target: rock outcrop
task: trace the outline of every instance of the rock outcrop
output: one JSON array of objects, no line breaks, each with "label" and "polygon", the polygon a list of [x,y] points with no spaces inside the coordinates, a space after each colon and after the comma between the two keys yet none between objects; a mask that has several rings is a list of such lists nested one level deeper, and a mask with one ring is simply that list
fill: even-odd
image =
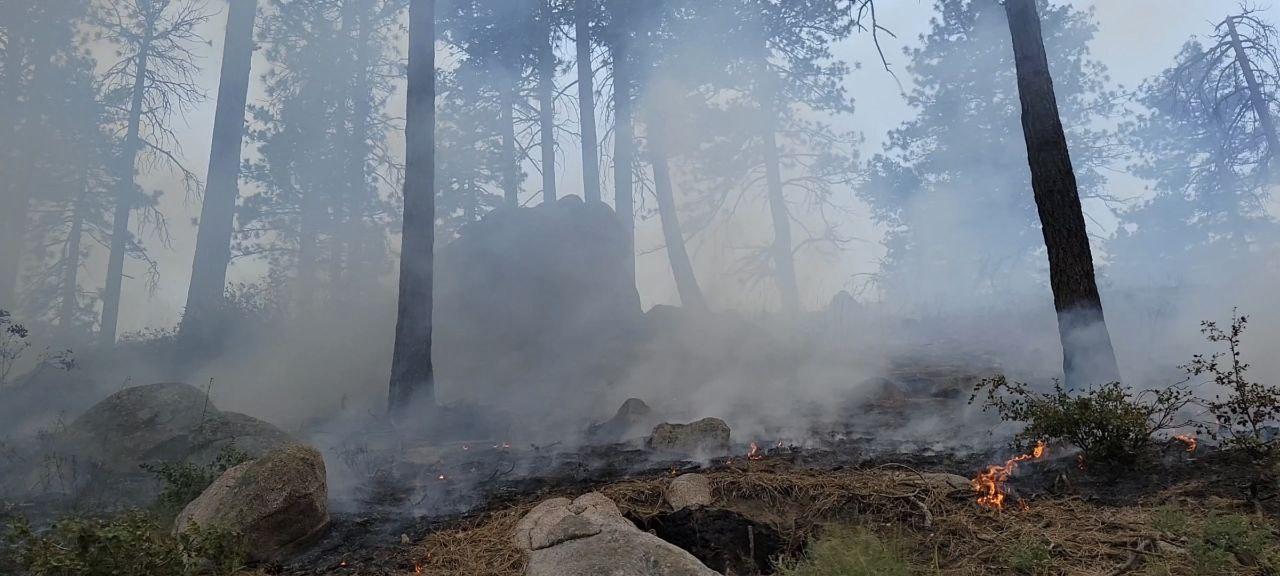
[{"label": "rock outcrop", "polygon": [[705,418],[688,424],[661,423],[655,427],[647,442],[647,447],[652,450],[696,457],[707,457],[727,454],[730,450],[730,428],[724,421],[717,418]]},{"label": "rock outcrop", "polygon": [[719,576],[689,553],[651,534],[642,531],[624,517],[612,501],[599,493],[590,493],[573,500],[557,498],[542,502],[527,514],[517,526],[513,539],[517,547],[530,556],[525,576]]},{"label": "rock outcrop", "polygon": [[705,475],[691,473],[682,475],[672,480],[665,493],[665,498],[669,505],[676,511],[692,507],[703,507],[711,505],[713,501],[709,479]]},{"label": "rock outcrop", "polygon": [[611,419],[603,423],[591,426],[588,432],[588,439],[593,442],[600,443],[613,443],[635,438],[641,438],[652,429],[660,420],[657,414],[642,400],[635,398],[631,398],[626,400]]},{"label": "rock outcrop", "polygon": [[181,533],[195,526],[208,527],[215,526],[241,533],[249,546],[249,558],[259,561],[279,560],[300,545],[310,541],[325,529],[329,521],[325,464],[319,452],[309,447],[293,445],[269,453],[254,461],[235,466],[224,473],[198,497],[185,507],[175,521],[175,532]]}]

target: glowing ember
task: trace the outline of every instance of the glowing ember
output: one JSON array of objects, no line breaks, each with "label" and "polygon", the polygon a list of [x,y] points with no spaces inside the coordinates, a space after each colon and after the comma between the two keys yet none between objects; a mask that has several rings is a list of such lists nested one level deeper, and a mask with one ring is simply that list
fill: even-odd
[{"label": "glowing ember", "polygon": [[752,442],[747,456],[748,460],[760,460],[764,458],[764,454],[761,454],[758,446],[755,442]]},{"label": "glowing ember", "polygon": [[1173,436],[1174,440],[1181,442],[1186,445],[1186,451],[1190,453],[1194,453],[1198,445],[1198,439],[1193,435],[1182,434]]},{"label": "glowing ember", "polygon": [[446,480],[446,475],[442,474],[438,475],[438,480]]},{"label": "glowing ember", "polygon": [[1003,465],[991,465],[984,471],[978,474],[971,482],[972,489],[979,494],[977,501],[978,504],[991,509],[1002,509],[1006,498],[1005,484],[1017,468],[1019,463],[1040,458],[1044,455],[1046,448],[1045,442],[1039,441],[1031,453],[1019,455],[1009,460]]}]

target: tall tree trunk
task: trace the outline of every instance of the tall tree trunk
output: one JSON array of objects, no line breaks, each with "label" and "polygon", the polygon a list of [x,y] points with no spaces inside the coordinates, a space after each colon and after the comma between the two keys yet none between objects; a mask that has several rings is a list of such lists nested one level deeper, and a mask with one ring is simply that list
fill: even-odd
[{"label": "tall tree trunk", "polygon": [[201,340],[207,333],[216,313],[222,306],[230,257],[236,204],[238,197],[238,182],[248,88],[250,82],[254,24],[258,0],[231,0],[224,38],[224,47],[204,200],[202,206],[190,284],[181,329],[182,338]]},{"label": "tall tree trunk", "polygon": [[774,234],[772,249],[776,277],[784,313],[787,317],[795,317],[799,311],[799,294],[794,261],[791,221],[782,183],[780,157],[776,134],[776,125],[778,116],[776,79],[765,65],[762,80],[761,105],[765,120],[762,136],[767,192]]},{"label": "tall tree trunk", "polygon": [[1035,0],[1006,0],[1005,6],[1012,36],[1022,110],[1022,123],[1027,149],[1033,189],[1047,250],[1051,282],[1064,356],[1064,374],[1068,387],[1079,389],[1087,386],[1120,380],[1118,366],[1103,314],[1084,217],[1064,131],[1060,118],[1044,45]]},{"label": "tall tree trunk", "polygon": [[622,222],[631,262],[630,269],[634,275],[635,266],[634,249],[635,222],[634,213],[633,184],[635,157],[634,110],[632,70],[625,39],[615,38],[611,46],[611,58],[613,62],[614,110],[615,123],[614,144],[614,167],[615,211]]},{"label": "tall tree trunk", "polygon": [[[546,37],[541,43],[540,54],[538,65],[539,78],[538,83],[541,144],[541,163],[544,203],[550,204],[555,202],[557,196],[555,170],[556,155],[555,150],[555,117],[554,108],[556,63],[553,45],[554,28],[548,25]],[[543,10],[549,23],[551,9],[550,4],[544,4]]]},{"label": "tall tree trunk", "polygon": [[660,218],[668,256],[679,295],[685,308],[696,313],[707,312],[707,305],[697,282],[693,267],[688,253],[678,215],[678,208],[676,203],[665,150],[660,131],[653,122],[648,122],[648,148],[653,174]]},{"label": "tall tree trunk", "polygon": [[120,169],[122,171],[113,214],[113,223],[99,338],[99,344],[105,347],[114,346],[119,316],[124,264],[129,238],[129,219],[133,206],[133,196],[136,185],[135,169],[137,156],[141,148],[140,127],[149,54],[154,30],[152,23],[148,23],[139,51],[135,72],[135,81],[132,91],[129,117]]},{"label": "tall tree trunk", "polygon": [[71,227],[64,248],[62,277],[60,289],[59,323],[59,332],[64,343],[70,342],[75,336],[75,322],[76,312],[79,306],[78,297],[78,274],[80,266],[81,247],[83,236],[83,227],[88,190],[86,178],[72,206]]},{"label": "tall tree trunk", "polygon": [[505,205],[511,208],[519,207],[519,169],[521,162],[516,141],[514,112],[521,74],[518,64],[513,63],[509,56],[507,60],[509,78],[503,78],[501,112],[502,162],[503,160],[502,183]]},{"label": "tall tree trunk", "polygon": [[412,0],[410,10],[410,39],[406,125],[406,171],[398,311],[389,396],[389,409],[394,412],[405,409],[415,400],[434,402],[433,364],[431,355],[435,202],[435,24],[434,20],[435,0]]},{"label": "tall tree trunk", "polygon": [[1277,134],[1272,115],[1264,94],[1250,60],[1244,49],[1242,40],[1238,33],[1234,17],[1228,17],[1227,25],[1233,48],[1239,65],[1249,91],[1250,102],[1261,124],[1268,147],[1268,154],[1273,156],[1280,153],[1280,138]]},{"label": "tall tree trunk", "polygon": [[595,116],[594,83],[594,72],[590,36],[591,9],[595,0],[575,0],[575,16],[577,63],[582,156],[584,187],[584,199],[588,202],[601,202],[601,177],[599,167],[598,140]]}]

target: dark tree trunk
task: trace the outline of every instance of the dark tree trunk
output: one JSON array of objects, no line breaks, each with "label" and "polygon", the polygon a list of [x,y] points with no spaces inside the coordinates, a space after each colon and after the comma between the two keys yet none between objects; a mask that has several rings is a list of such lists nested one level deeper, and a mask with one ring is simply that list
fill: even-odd
[{"label": "dark tree trunk", "polygon": [[1035,0],[1007,0],[1005,5],[1012,36],[1022,110],[1022,120],[1034,193],[1048,255],[1050,278],[1064,354],[1064,373],[1068,387],[1079,389],[1091,385],[1120,380],[1117,361],[1105,323],[1084,217],[1064,131],[1059,114],[1043,41]]},{"label": "dark tree trunk", "polygon": [[506,72],[510,75],[510,79],[504,79],[501,107],[502,158],[503,162],[502,181],[505,205],[512,208],[519,207],[519,169],[521,162],[516,141],[514,112],[521,73],[518,65],[512,65],[512,58],[507,57],[508,65]]},{"label": "dark tree trunk", "polygon": [[706,302],[698,285],[682,232],[665,150],[659,130],[650,121],[649,126],[649,151],[660,218],[668,256],[679,295],[685,308],[698,313],[707,311]]},{"label": "dark tree trunk", "polygon": [[147,59],[151,45],[153,28],[149,25],[141,44],[135,71],[136,77],[132,91],[129,117],[120,166],[121,174],[113,216],[113,223],[99,338],[99,344],[105,347],[114,346],[117,330],[122,287],[124,262],[129,241],[129,219],[133,206],[133,196],[136,185],[135,178],[135,167],[137,156],[141,148],[140,127],[143,103],[146,88],[145,79],[148,64]]},{"label": "dark tree trunk", "polygon": [[410,10],[410,39],[406,125],[406,165],[398,311],[389,395],[389,408],[393,412],[405,409],[414,401],[434,402],[434,390],[432,356],[433,252],[434,248],[435,194],[435,0],[412,0]]},{"label": "dark tree trunk", "polygon": [[78,297],[78,273],[80,266],[81,247],[83,236],[84,211],[88,193],[87,182],[83,182],[82,187],[72,205],[71,226],[64,248],[62,277],[60,289],[59,329],[63,343],[70,342],[75,335],[76,312],[79,306]]},{"label": "dark tree trunk", "polygon": [[1233,49],[1245,80],[1249,91],[1250,103],[1259,119],[1268,147],[1268,155],[1280,154],[1280,144],[1271,112],[1251,62],[1244,49],[1243,42],[1238,33],[1234,17],[1228,17],[1227,25]]},{"label": "dark tree trunk", "polygon": [[258,0],[231,0],[228,15],[205,194],[202,206],[190,284],[181,329],[183,338],[201,340],[210,328],[209,323],[223,303],[227,271],[230,261],[236,202],[238,198],[238,182],[248,88],[250,82],[254,23]]},{"label": "dark tree trunk", "polygon": [[633,186],[635,155],[634,111],[632,69],[628,57],[625,40],[619,38],[614,40],[611,47],[613,66],[614,106],[615,127],[614,140],[614,167],[615,211],[622,222],[631,258],[630,270],[634,273],[634,238],[635,228]]},{"label": "dark tree trunk", "polygon": [[593,0],[575,0],[575,20],[579,102],[584,188],[584,199],[588,202],[601,202],[601,177],[599,167],[598,140],[595,116],[594,83],[594,72],[590,36],[591,8],[594,4]]},{"label": "dark tree trunk", "polygon": [[780,156],[776,134],[777,109],[776,105],[777,93],[775,81],[766,74],[763,81],[762,107],[766,121],[762,136],[768,198],[775,238],[772,247],[775,272],[783,309],[785,316],[794,317],[799,313],[799,294],[794,261],[790,214],[786,202],[781,176]]},{"label": "dark tree trunk", "polygon": [[[542,41],[538,63],[539,78],[538,82],[541,147],[541,163],[544,203],[551,204],[557,199],[555,168],[556,157],[555,148],[555,113],[554,109],[556,61],[553,46],[554,28],[548,26],[546,38]],[[550,21],[551,6],[547,4],[543,8],[547,16],[546,21]]]}]

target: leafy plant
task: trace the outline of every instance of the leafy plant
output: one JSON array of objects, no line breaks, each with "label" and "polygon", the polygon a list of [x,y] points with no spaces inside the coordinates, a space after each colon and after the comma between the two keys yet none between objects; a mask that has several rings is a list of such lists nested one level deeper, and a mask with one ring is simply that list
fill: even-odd
[{"label": "leafy plant", "polygon": [[1276,538],[1267,527],[1254,525],[1247,517],[1237,514],[1216,514],[1209,517],[1202,529],[1200,536],[1192,540],[1190,550],[1193,567],[1197,574],[1228,574],[1237,572],[1233,568],[1243,565],[1256,566],[1272,571],[1280,567],[1280,551],[1275,545]]},{"label": "leafy plant", "polygon": [[[0,387],[9,384],[12,373],[19,364],[20,360],[32,346],[30,331],[23,325],[14,321],[10,312],[6,310],[0,309]],[[75,361],[70,350],[52,352],[46,349],[39,357],[36,362],[37,368],[52,367],[64,370],[69,370],[75,367]]]},{"label": "leafy plant", "polygon": [[111,519],[72,517],[59,520],[48,531],[38,532],[24,519],[20,518],[10,523],[6,541],[8,545],[6,562],[21,574],[35,576],[192,576],[198,575],[227,576],[236,572],[243,566],[245,558],[244,540],[238,534],[215,528],[198,529],[179,537],[172,536],[150,515],[136,510]]},{"label": "leafy plant", "polygon": [[1275,439],[1269,438],[1266,432],[1267,425],[1280,421],[1280,387],[1250,381],[1247,375],[1250,365],[1242,360],[1241,345],[1242,335],[1247,327],[1248,317],[1240,315],[1233,309],[1231,326],[1225,331],[1212,321],[1203,321],[1201,331],[1209,342],[1225,345],[1226,352],[1215,352],[1209,355],[1197,354],[1190,363],[1183,367],[1191,377],[1209,375],[1213,383],[1226,392],[1226,398],[1216,394],[1212,401],[1205,402],[1214,419],[1216,426],[1204,426],[1202,430],[1215,439],[1221,439],[1225,445],[1242,450],[1256,458],[1265,458],[1274,449]]},{"label": "leafy plant", "polygon": [[1023,537],[1012,542],[1006,552],[1006,560],[1010,568],[1019,574],[1034,576],[1052,573],[1052,553],[1042,540],[1028,537]]},{"label": "leafy plant", "polygon": [[889,540],[882,539],[865,528],[831,527],[818,539],[810,543],[803,558],[778,560],[776,574],[780,576],[907,576],[911,572],[900,546]]},{"label": "leafy plant", "polygon": [[164,486],[156,502],[156,509],[165,519],[173,519],[189,503],[196,498],[220,476],[229,469],[252,459],[248,454],[232,444],[223,448],[209,465],[199,465],[188,462],[164,462],[143,464],[142,468],[161,480]]},{"label": "leafy plant", "polygon": [[1082,391],[1066,391],[1058,381],[1050,393],[1036,392],[1024,383],[1010,382],[1003,375],[980,381],[969,401],[974,402],[980,393],[985,392],[984,410],[994,408],[1003,421],[1026,422],[1026,427],[1014,437],[1014,443],[1020,448],[1028,448],[1039,440],[1065,441],[1081,449],[1089,462],[1104,465],[1121,465],[1135,463],[1143,454],[1157,432],[1176,427],[1178,414],[1194,399],[1189,392],[1179,387],[1172,387],[1161,390],[1149,389],[1136,392],[1118,382],[1091,387]]}]

